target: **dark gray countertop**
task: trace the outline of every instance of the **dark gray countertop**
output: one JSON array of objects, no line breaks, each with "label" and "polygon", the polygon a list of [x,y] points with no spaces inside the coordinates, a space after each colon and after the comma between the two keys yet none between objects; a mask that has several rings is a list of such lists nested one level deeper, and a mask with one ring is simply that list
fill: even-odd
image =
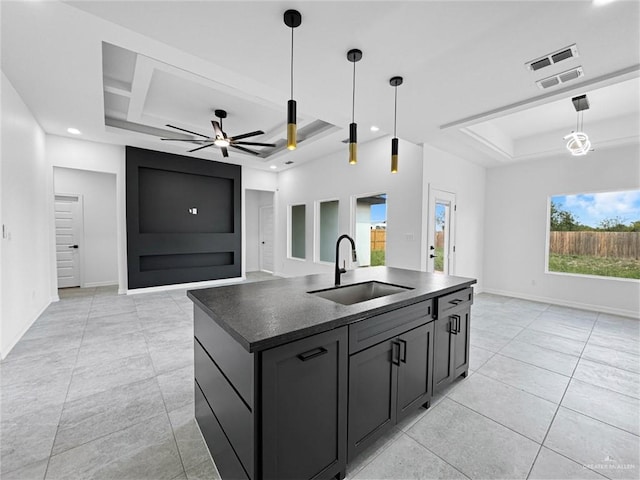
[{"label": "dark gray countertop", "polygon": [[352,270],[342,275],[342,286],[373,280],[413,288],[407,291],[351,305],[342,305],[306,292],[333,287],[333,274],[321,274],[299,277],[279,279],[187,291],[188,297],[241,344],[249,352],[260,351],[361,320],[367,317],[432,298],[476,284],[476,279],[441,275],[387,267],[372,267]]}]

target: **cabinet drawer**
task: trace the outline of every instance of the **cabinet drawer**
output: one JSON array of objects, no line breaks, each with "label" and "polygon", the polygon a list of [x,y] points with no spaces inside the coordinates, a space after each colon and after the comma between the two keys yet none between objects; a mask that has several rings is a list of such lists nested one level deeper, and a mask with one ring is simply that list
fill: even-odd
[{"label": "cabinet drawer", "polygon": [[249,479],[215,416],[209,406],[197,382],[194,389],[195,391],[195,417],[201,432],[217,468],[222,478],[245,479]]},{"label": "cabinet drawer", "polygon": [[427,322],[431,320],[433,304],[432,300],[427,300],[379,315],[367,318],[362,321],[353,324],[349,326],[349,355],[369,347],[393,337]]},{"label": "cabinet drawer", "polygon": [[216,363],[219,368],[228,379],[249,407],[253,409],[254,361],[254,355],[248,352],[221,327],[196,305],[194,311],[194,335],[208,354]]},{"label": "cabinet drawer", "polygon": [[447,295],[442,296],[436,299],[437,305],[437,318],[441,318],[449,313],[450,310],[464,306],[469,307],[473,302],[473,288],[470,287]]},{"label": "cabinet drawer", "polygon": [[241,462],[249,477],[253,478],[254,447],[253,426],[252,413],[242,399],[223,375],[198,342],[194,341],[195,374],[196,380],[225,434]]}]

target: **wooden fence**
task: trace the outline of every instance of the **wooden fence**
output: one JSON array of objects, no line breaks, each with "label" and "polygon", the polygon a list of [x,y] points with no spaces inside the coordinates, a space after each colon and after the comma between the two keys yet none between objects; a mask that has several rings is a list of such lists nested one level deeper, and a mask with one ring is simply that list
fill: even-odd
[{"label": "wooden fence", "polygon": [[550,253],[570,255],[583,255],[603,257],[612,257],[634,259],[640,259],[640,232],[605,232],[583,231],[550,231]]},{"label": "wooden fence", "polygon": [[371,241],[370,245],[371,251],[380,251],[380,250],[384,251],[386,247],[386,229],[371,229]]}]

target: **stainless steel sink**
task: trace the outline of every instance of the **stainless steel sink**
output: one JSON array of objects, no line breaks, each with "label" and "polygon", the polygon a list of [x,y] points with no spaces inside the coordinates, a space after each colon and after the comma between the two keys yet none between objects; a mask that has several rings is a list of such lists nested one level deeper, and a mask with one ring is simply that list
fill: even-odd
[{"label": "stainless steel sink", "polygon": [[344,305],[350,305],[366,301],[373,299],[411,290],[413,288],[373,281],[342,286],[321,290],[306,292]]}]

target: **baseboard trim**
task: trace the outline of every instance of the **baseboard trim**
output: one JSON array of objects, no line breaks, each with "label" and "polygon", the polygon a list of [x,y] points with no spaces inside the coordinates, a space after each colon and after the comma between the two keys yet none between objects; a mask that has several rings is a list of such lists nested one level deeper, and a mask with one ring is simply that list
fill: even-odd
[{"label": "baseboard trim", "polygon": [[531,295],[497,289],[488,288],[484,288],[483,293],[499,295],[545,303],[573,308],[610,314],[620,316],[628,317],[636,319],[640,319],[640,312],[623,309],[612,308],[600,305],[589,304],[581,302],[576,302],[541,296]]},{"label": "baseboard trim", "polygon": [[9,344],[8,348],[4,349],[0,352],[0,359],[4,360],[15,346],[21,340],[24,335],[35,322],[44,312],[52,302],[51,299],[35,316],[22,330],[18,336]]},{"label": "baseboard trim", "polygon": [[228,279],[213,280],[207,281],[178,284],[165,285],[132,289],[126,289],[126,295],[132,295],[146,293],[150,293],[182,289],[187,288],[199,288],[217,286],[237,284],[247,279],[243,276],[241,277],[236,277]]},{"label": "baseboard trim", "polygon": [[85,283],[83,287],[81,288],[90,288],[106,286],[116,286],[120,284],[116,281],[107,281],[103,282],[95,282]]}]

